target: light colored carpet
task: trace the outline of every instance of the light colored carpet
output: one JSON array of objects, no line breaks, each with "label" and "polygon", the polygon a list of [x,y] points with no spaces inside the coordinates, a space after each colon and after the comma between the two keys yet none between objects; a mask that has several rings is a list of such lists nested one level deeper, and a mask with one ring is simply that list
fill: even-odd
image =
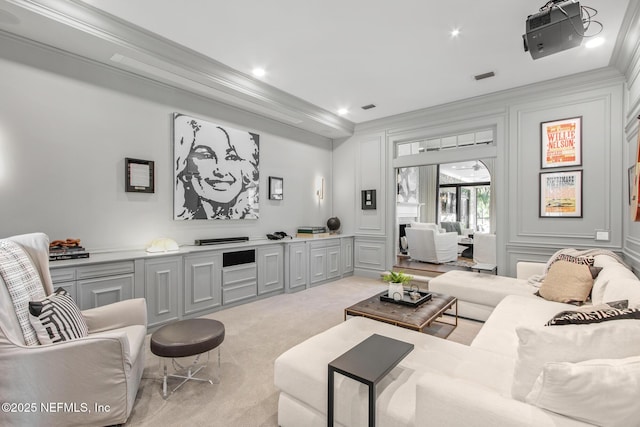
[{"label": "light colored carpet", "polygon": [[[213,313],[206,316],[221,321],[225,326],[226,336],[221,348],[221,358],[220,383],[212,385],[203,382],[189,381],[165,401],[162,397],[158,358],[151,353],[147,344],[147,352],[144,376],[127,426],[172,426],[277,427],[277,410],[278,392],[273,383],[273,365],[276,358],[288,349],[314,335],[342,322],[344,318],[344,308],[385,289],[386,285],[382,281],[358,277],[349,277],[296,293],[279,295]],[[469,344],[483,324],[461,318],[458,326],[448,339],[465,344]],[[216,351],[212,351],[210,364],[197,375],[211,377],[217,374]],[[177,385],[180,381],[172,380],[169,385]]]}]

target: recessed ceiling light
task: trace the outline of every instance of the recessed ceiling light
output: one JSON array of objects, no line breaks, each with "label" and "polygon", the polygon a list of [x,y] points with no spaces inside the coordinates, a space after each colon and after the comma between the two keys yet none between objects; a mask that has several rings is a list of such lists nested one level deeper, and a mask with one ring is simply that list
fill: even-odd
[{"label": "recessed ceiling light", "polygon": [[460,30],[458,28],[454,28],[452,31],[451,29],[450,36],[453,38],[457,37],[460,33]]},{"label": "recessed ceiling light", "polygon": [[266,72],[263,68],[257,67],[252,70],[252,74],[257,77],[263,77],[266,73]]},{"label": "recessed ceiling light", "polygon": [[597,37],[590,40],[586,43],[585,42],[585,47],[589,48],[593,48],[602,45],[604,42],[604,38],[600,37]]},{"label": "recessed ceiling light", "polygon": [[348,114],[349,110],[345,108],[341,108],[338,110],[338,114],[342,116],[343,115],[344,115]]}]

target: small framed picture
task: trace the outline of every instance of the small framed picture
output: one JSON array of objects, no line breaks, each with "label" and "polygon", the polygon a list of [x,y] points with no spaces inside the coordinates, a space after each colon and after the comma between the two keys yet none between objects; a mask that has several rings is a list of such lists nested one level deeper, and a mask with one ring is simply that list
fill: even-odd
[{"label": "small framed picture", "polygon": [[541,169],[549,168],[573,166],[578,166],[582,165],[582,142],[581,138],[582,126],[582,117],[575,117],[541,123]]},{"label": "small framed picture", "polygon": [[269,177],[269,199],[274,200],[283,200],[283,178],[277,177]]},{"label": "small framed picture", "polygon": [[632,203],[632,199],[633,199],[632,195],[635,183],[635,172],[636,166],[632,166],[628,168],[628,195],[629,205],[633,204]]},{"label": "small framed picture", "polygon": [[155,189],[154,182],[154,162],[152,161],[128,158],[125,158],[125,192],[131,192],[154,193]]},{"label": "small framed picture", "polygon": [[376,208],[376,190],[362,190],[362,196],[361,205],[362,210],[375,210]]},{"label": "small framed picture", "polygon": [[576,171],[556,172],[547,172],[540,173],[540,217],[565,217],[582,218],[582,170],[574,170]]}]

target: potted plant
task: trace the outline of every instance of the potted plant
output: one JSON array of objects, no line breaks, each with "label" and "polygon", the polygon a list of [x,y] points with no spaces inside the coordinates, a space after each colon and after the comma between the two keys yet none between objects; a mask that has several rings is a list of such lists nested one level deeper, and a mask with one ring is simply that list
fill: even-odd
[{"label": "potted plant", "polygon": [[409,283],[413,278],[413,276],[407,275],[402,272],[397,272],[391,271],[383,276],[383,281],[388,282],[389,286],[389,296],[395,300],[403,299],[404,291],[404,284]]}]

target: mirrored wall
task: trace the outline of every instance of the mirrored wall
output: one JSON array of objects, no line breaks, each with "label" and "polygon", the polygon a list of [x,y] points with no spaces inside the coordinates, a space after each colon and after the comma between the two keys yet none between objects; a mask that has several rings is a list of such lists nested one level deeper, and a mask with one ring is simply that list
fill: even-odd
[{"label": "mirrored wall", "polygon": [[404,228],[412,222],[441,223],[459,222],[462,229],[467,229],[473,232],[491,232],[491,173],[482,159],[448,164],[405,167],[396,169],[396,218],[399,234],[399,249],[402,254],[406,251],[403,244]]}]

